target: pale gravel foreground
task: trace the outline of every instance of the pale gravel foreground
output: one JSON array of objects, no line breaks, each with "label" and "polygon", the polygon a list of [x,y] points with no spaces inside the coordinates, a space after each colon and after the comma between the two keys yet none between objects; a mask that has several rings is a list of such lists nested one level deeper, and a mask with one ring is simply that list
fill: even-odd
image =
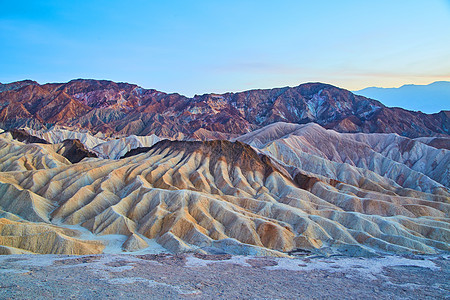
[{"label": "pale gravel foreground", "polygon": [[450,272],[449,255],[431,256],[388,256],[376,258],[324,257],[301,257],[293,259],[283,258],[220,255],[184,255],[150,254],[142,255],[103,255],[77,256],[55,255],[16,255],[0,256],[0,299],[165,299],[338,299],[450,299]]}]

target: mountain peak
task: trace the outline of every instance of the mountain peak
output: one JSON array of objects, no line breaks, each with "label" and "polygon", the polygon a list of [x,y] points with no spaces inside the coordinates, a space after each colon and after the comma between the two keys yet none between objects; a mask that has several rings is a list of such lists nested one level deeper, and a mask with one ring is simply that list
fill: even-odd
[{"label": "mountain peak", "polygon": [[9,88],[10,93],[0,93],[0,125],[6,129],[27,126],[35,128],[46,128],[48,123],[70,127],[75,126],[85,128],[93,133],[101,132],[110,135],[145,135],[156,134],[163,137],[194,136],[203,131],[211,132],[200,136],[217,136],[228,137],[245,133],[276,122],[283,122],[301,124],[312,122],[343,132],[392,132],[411,137],[448,134],[448,118],[447,114],[429,115],[403,110],[386,108],[380,101],[356,95],[347,90],[323,83],[317,82],[306,83],[298,86],[220,94],[207,94],[190,98],[175,93],[169,94],[154,90],[145,89],[134,84],[118,83],[108,80],[76,79],[66,83],[58,83],[41,85],[27,81],[22,84],[31,84],[40,90],[23,90],[19,88]]},{"label": "mountain peak", "polygon": [[32,80],[27,79],[25,80],[24,80],[3,84],[0,83],[0,93],[2,92],[20,89],[21,88],[25,86],[32,85],[39,85],[37,82]]}]

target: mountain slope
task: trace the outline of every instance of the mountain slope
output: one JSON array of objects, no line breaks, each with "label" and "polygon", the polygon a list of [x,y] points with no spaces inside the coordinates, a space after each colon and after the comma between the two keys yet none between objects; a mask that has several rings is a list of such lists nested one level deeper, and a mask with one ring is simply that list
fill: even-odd
[{"label": "mountain slope", "polygon": [[[322,253],[346,253],[352,255],[372,255],[377,251],[403,253],[432,253],[448,249],[450,230],[448,215],[450,209],[448,189],[433,179],[423,180],[416,190],[408,188],[409,184],[382,177],[376,169],[365,172],[356,166],[367,160],[376,160],[378,154],[387,157],[392,154],[384,145],[372,152],[364,146],[373,141],[363,135],[346,138],[314,125],[310,130],[307,125],[275,124],[257,132],[251,137],[267,155],[260,154],[245,143],[224,141],[194,142],[163,140],[149,148],[147,152],[119,160],[91,159],[72,164],[67,161],[50,166],[12,172],[0,172],[0,205],[10,218],[21,218],[29,222],[42,222],[62,227],[79,224],[98,236],[113,234],[127,235],[128,239],[122,247],[126,249],[138,243],[138,248],[145,247],[145,242],[140,236],[155,240],[172,252],[196,251],[202,253],[222,253],[282,256],[295,249],[308,249]],[[357,146],[357,155],[364,155],[361,162],[348,160],[352,152],[317,152],[315,156],[323,160],[317,172],[317,160],[311,160],[311,165],[285,160],[291,157],[287,151],[273,152],[270,145],[291,135],[299,136],[303,127],[304,135],[303,150],[319,151],[308,137],[308,132],[317,131],[324,137],[330,135]],[[404,150],[402,156],[380,163],[403,166],[412,159]],[[351,172],[334,176],[334,167],[341,160]],[[418,142],[424,149],[424,156],[430,151],[443,151],[446,158],[449,153]],[[51,154],[51,145],[40,145],[46,148],[44,155],[57,158],[59,154]],[[432,171],[424,168],[422,177],[432,176]],[[298,146],[292,143],[287,146],[295,150]],[[22,242],[15,242],[12,247],[17,248]],[[13,145],[20,142],[2,140]],[[1,164],[12,164],[8,159]]]},{"label": "mountain slope", "polygon": [[[393,134],[344,134],[325,129],[316,124],[299,125],[286,123],[275,123],[264,128],[242,136],[237,139],[253,146],[281,161],[287,165],[297,167],[304,171],[327,177],[358,186],[359,181],[370,179],[377,184],[384,183],[394,186],[398,185],[407,188],[429,192],[450,186],[450,151],[443,149],[437,149],[415,140]],[[389,184],[386,179],[393,180]]]},{"label": "mountain slope", "polygon": [[319,83],[309,83],[294,87],[279,88],[267,90],[254,90],[237,93],[209,94],[188,98],[178,94],[168,94],[125,83],[78,79],[67,83],[38,85],[33,82],[24,82],[0,86],[0,124],[0,126],[7,129],[27,126],[36,129],[47,128],[57,124],[74,129],[83,128],[94,133],[101,132],[111,136],[148,135],[181,139],[195,138],[230,137],[245,133],[279,121],[301,124],[311,122],[317,123],[326,128],[332,128],[341,132],[374,132],[395,133],[410,137],[431,136],[435,135],[448,136],[450,128],[450,118],[447,112],[431,115],[386,107],[378,101],[355,95],[350,92],[330,85]]}]

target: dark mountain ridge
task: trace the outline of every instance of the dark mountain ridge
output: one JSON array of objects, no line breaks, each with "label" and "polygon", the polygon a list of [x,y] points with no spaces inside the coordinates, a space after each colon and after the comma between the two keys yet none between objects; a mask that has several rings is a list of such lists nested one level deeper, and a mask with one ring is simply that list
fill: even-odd
[{"label": "dark mountain ridge", "polygon": [[231,135],[245,133],[278,121],[302,124],[312,122],[342,132],[371,132],[394,133],[409,137],[430,136],[448,136],[450,128],[449,112],[445,111],[435,114],[427,114],[405,110],[400,108],[388,108],[379,101],[356,95],[347,90],[321,83],[308,83],[293,87],[249,91],[234,93],[197,95],[192,98],[177,94],[169,94],[152,89],[145,89],[133,84],[115,82],[103,80],[77,79],[66,83],[50,83],[41,85],[30,80],[7,84],[0,84],[0,127],[5,129],[18,128],[26,126],[37,129],[49,128],[55,125],[88,129],[93,133],[100,132],[115,136],[128,135],[146,135],[155,134],[166,137],[186,138],[200,136],[204,138],[222,133]]}]

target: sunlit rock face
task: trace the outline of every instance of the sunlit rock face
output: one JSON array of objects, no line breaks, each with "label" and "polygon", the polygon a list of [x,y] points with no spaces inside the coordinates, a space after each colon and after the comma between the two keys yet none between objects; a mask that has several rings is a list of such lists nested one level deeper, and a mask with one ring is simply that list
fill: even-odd
[{"label": "sunlit rock face", "polygon": [[[131,136],[116,138],[108,138],[100,135],[100,137],[91,135],[88,131],[73,131],[56,127],[48,130],[34,130],[30,128],[14,129],[0,134],[0,138],[13,139],[29,144],[31,143],[52,144],[64,144],[67,149],[80,149],[76,152],[84,152],[84,155],[64,155],[65,157],[72,156],[78,161],[70,161],[77,162],[85,157],[98,157],[116,159],[120,158],[132,149],[143,147],[150,147],[162,139],[154,135],[146,136]],[[56,151],[59,153],[62,151]]]},{"label": "sunlit rock face", "polygon": [[327,130],[316,124],[310,124],[300,125],[284,123],[277,123],[237,138],[239,140],[257,148],[281,162],[302,171],[310,172],[316,175],[338,180],[357,186],[362,179],[371,180],[375,183],[380,183],[432,193],[437,193],[450,185],[449,171],[450,161],[450,152],[446,149],[435,148],[423,142],[419,139],[411,139],[394,134],[344,134],[331,130]]},{"label": "sunlit rock face", "polygon": [[[344,134],[313,124],[303,125],[276,123],[242,136],[235,141],[177,141],[163,140],[151,145],[154,141],[121,159],[86,157],[75,164],[58,152],[61,144],[26,144],[3,135],[0,139],[0,216],[3,253],[31,252],[38,253],[100,253],[105,246],[101,241],[104,236],[125,235],[119,251],[140,251],[148,246],[151,238],[171,252],[227,253],[283,256],[296,249],[364,256],[385,252],[396,253],[433,253],[449,249],[450,230],[449,221],[449,150],[431,146],[427,141],[414,140],[394,134]],[[38,239],[35,233],[46,231],[52,238]],[[87,240],[81,233],[87,230],[93,235]],[[118,146],[112,149],[125,149]]]},{"label": "sunlit rock face", "polygon": [[230,139],[276,122],[287,122],[301,124],[314,122],[326,128],[331,128],[340,132],[393,133],[413,138],[427,136],[448,136],[450,128],[449,111],[429,115],[397,108],[389,108],[377,101],[353,94],[349,91],[321,83],[308,83],[293,87],[246,91],[238,93],[206,94],[190,98],[177,94],[168,94],[150,89],[144,89],[136,85],[100,80],[77,79],[66,83],[57,83],[40,85],[32,81],[24,81],[8,84],[0,84],[0,127],[4,129],[27,127],[34,129],[49,129],[57,125],[77,131],[81,129],[97,135],[123,137],[131,135],[144,136],[154,134],[160,137],[179,139]]}]

